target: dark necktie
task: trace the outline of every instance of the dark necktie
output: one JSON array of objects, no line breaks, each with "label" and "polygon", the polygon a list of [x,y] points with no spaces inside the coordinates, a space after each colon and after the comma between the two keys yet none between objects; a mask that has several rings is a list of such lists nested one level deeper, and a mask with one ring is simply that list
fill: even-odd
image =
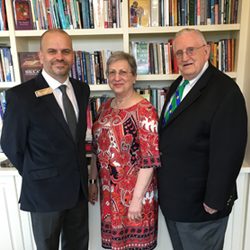
[{"label": "dark necktie", "polygon": [[76,124],[77,124],[75,112],[72,104],[66,92],[66,85],[62,85],[58,88],[60,89],[62,93],[62,97],[63,105],[66,117],[67,123],[71,132],[72,135],[75,141],[76,133]]},{"label": "dark necktie", "polygon": [[178,106],[180,103],[182,99],[183,92],[185,87],[189,82],[188,80],[184,80],[178,87],[176,91],[166,112],[164,116],[163,123],[163,125],[167,125],[166,124],[169,118],[174,111]]}]

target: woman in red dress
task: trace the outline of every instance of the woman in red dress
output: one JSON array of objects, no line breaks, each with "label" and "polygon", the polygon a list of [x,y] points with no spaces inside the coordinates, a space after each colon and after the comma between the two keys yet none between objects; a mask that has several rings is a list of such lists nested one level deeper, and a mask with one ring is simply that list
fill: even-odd
[{"label": "woman in red dress", "polygon": [[100,194],[102,247],[110,249],[119,249],[148,250],[156,248],[157,240],[158,208],[157,191],[157,186],[155,173],[155,169],[160,166],[158,146],[157,119],[158,120],[156,111],[152,104],[138,94],[133,88],[137,75],[136,70],[137,68],[135,60],[131,55],[123,52],[114,52],[109,59],[107,63],[107,73],[109,85],[115,96],[101,106],[98,117],[93,126],[93,136],[95,155],[92,160],[90,175],[89,200],[93,204],[97,199],[97,191],[96,180],[98,173],[100,180]]}]

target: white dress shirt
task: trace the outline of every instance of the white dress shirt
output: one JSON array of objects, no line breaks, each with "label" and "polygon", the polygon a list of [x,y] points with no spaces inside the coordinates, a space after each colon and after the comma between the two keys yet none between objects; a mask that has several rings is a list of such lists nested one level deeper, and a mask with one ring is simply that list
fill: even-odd
[{"label": "white dress shirt", "polygon": [[[194,86],[208,67],[209,66],[208,62],[206,62],[203,67],[201,71],[194,79],[188,81],[190,82],[185,86],[181,100],[181,102]],[[175,94],[175,92],[174,92],[168,103],[167,108],[166,106],[165,113],[166,113],[169,108],[170,105],[172,101],[172,99]],[[183,78],[179,85],[186,79]]]},{"label": "white dress shirt", "polygon": [[74,92],[74,90],[71,83],[70,84],[69,78],[63,83],[58,82],[58,81],[53,78],[43,69],[42,72],[42,74],[48,84],[53,91],[53,93],[57,102],[61,109],[62,109],[65,120],[66,120],[66,115],[63,106],[62,97],[62,93],[60,89],[59,88],[62,84],[67,86],[66,91],[67,94],[73,106],[76,116],[76,117],[78,121],[79,111],[76,98]]}]

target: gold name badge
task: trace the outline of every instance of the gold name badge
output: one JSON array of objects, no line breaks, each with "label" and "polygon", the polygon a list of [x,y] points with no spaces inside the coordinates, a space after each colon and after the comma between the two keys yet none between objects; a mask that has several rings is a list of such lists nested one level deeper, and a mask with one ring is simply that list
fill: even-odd
[{"label": "gold name badge", "polygon": [[51,94],[53,93],[53,89],[49,87],[35,91],[35,93],[36,97],[40,97]]}]

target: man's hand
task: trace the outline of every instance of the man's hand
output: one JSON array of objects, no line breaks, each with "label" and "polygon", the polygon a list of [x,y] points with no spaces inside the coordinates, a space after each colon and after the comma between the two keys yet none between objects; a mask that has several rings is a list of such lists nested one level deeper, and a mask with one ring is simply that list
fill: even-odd
[{"label": "man's hand", "polygon": [[203,206],[206,212],[210,214],[214,214],[214,213],[218,212],[218,210],[211,208],[204,203],[203,202]]},{"label": "man's hand", "polygon": [[94,184],[89,184],[89,202],[94,205],[95,203],[98,199],[98,188],[96,182],[95,184],[93,183]]}]

